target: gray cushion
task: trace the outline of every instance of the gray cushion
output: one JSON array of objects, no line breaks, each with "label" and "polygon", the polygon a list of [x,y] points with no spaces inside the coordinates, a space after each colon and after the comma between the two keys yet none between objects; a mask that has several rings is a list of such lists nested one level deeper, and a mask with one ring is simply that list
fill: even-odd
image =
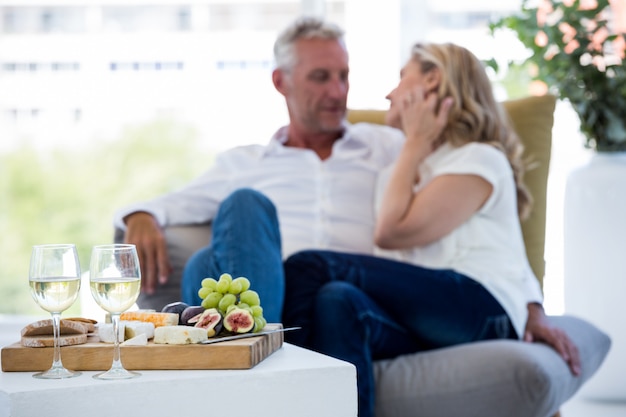
[{"label": "gray cushion", "polygon": [[567,365],[555,351],[544,344],[505,340],[480,342],[409,355],[376,363],[375,372],[377,383],[377,417],[408,416],[433,417],[465,416],[488,417],[534,417],[551,416],[596,372],[608,352],[611,343],[609,337],[585,320],[570,316],[549,317],[553,324],[565,330],[578,346],[582,360],[582,374],[576,377],[571,374]]}]

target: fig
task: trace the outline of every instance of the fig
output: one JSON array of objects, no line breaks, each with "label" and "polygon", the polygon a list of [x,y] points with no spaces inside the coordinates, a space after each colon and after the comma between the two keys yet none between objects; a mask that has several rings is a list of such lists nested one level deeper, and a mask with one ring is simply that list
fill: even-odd
[{"label": "fig", "polygon": [[235,333],[247,333],[253,330],[255,326],[254,319],[250,311],[240,308],[235,308],[226,314],[223,320],[224,328],[230,332]]},{"label": "fig", "polygon": [[174,313],[179,315],[179,324],[182,324],[182,314],[183,312],[189,305],[183,302],[178,301],[180,302],[176,302],[170,303],[163,307],[164,308],[160,311],[162,312],[169,313]]},{"label": "fig", "polygon": [[201,306],[189,306],[184,309],[180,316],[180,323],[178,324],[184,325],[188,325],[193,326],[198,321],[199,317],[205,310],[205,308]]},{"label": "fig", "polygon": [[207,309],[199,315],[197,321],[193,327],[197,327],[206,329],[208,333],[208,337],[213,337],[221,331],[223,321],[222,316],[217,309]]}]

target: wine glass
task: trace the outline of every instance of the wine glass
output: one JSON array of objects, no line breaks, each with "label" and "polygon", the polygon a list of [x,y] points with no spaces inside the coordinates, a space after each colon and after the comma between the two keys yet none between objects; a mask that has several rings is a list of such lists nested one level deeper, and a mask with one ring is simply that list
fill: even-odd
[{"label": "wine glass", "polygon": [[43,309],[51,313],[52,317],[54,346],[53,360],[51,368],[46,371],[34,374],[32,377],[46,379],[57,379],[75,377],[82,373],[69,370],[64,367],[61,360],[60,337],[60,321],[61,313],[67,309],[74,303],[78,296],[81,283],[80,266],[76,248],[74,244],[33,245],[30,262],[29,277],[30,292],[36,303]]},{"label": "wine glass", "polygon": [[139,373],[126,370],[122,364],[120,356],[119,326],[120,314],[132,306],[138,297],[140,289],[141,277],[139,261],[135,245],[125,244],[95,245],[92,251],[90,263],[90,285],[91,293],[97,304],[111,315],[113,325],[114,343],[114,353],[112,365],[108,371],[94,375],[95,379],[124,379],[138,377]]}]

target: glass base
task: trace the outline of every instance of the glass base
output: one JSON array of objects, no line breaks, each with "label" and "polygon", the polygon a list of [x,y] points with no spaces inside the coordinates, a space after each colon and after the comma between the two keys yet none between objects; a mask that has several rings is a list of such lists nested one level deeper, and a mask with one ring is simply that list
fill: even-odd
[{"label": "glass base", "polygon": [[76,377],[82,374],[80,373],[82,372],[72,371],[65,368],[52,368],[47,371],[38,373],[31,375],[35,378],[42,379],[60,379]]},{"label": "glass base", "polygon": [[109,380],[128,379],[138,377],[141,375],[140,373],[126,370],[127,369],[111,369],[105,372],[94,375],[93,376],[94,379]]}]

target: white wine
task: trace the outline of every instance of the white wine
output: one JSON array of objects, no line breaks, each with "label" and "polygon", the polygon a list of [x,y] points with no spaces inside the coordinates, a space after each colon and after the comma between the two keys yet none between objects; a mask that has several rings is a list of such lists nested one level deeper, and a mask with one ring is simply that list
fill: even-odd
[{"label": "white wine", "polygon": [[34,299],[41,308],[52,313],[60,313],[66,310],[74,303],[78,296],[81,282],[80,277],[73,278],[71,277],[48,277],[29,280],[32,295]]},{"label": "white wine", "polygon": [[140,277],[126,277],[122,278],[101,278],[96,279],[92,278],[90,285],[91,292],[97,304],[105,310],[111,313],[121,313],[125,311],[133,305],[138,297],[140,289],[141,281]]}]

